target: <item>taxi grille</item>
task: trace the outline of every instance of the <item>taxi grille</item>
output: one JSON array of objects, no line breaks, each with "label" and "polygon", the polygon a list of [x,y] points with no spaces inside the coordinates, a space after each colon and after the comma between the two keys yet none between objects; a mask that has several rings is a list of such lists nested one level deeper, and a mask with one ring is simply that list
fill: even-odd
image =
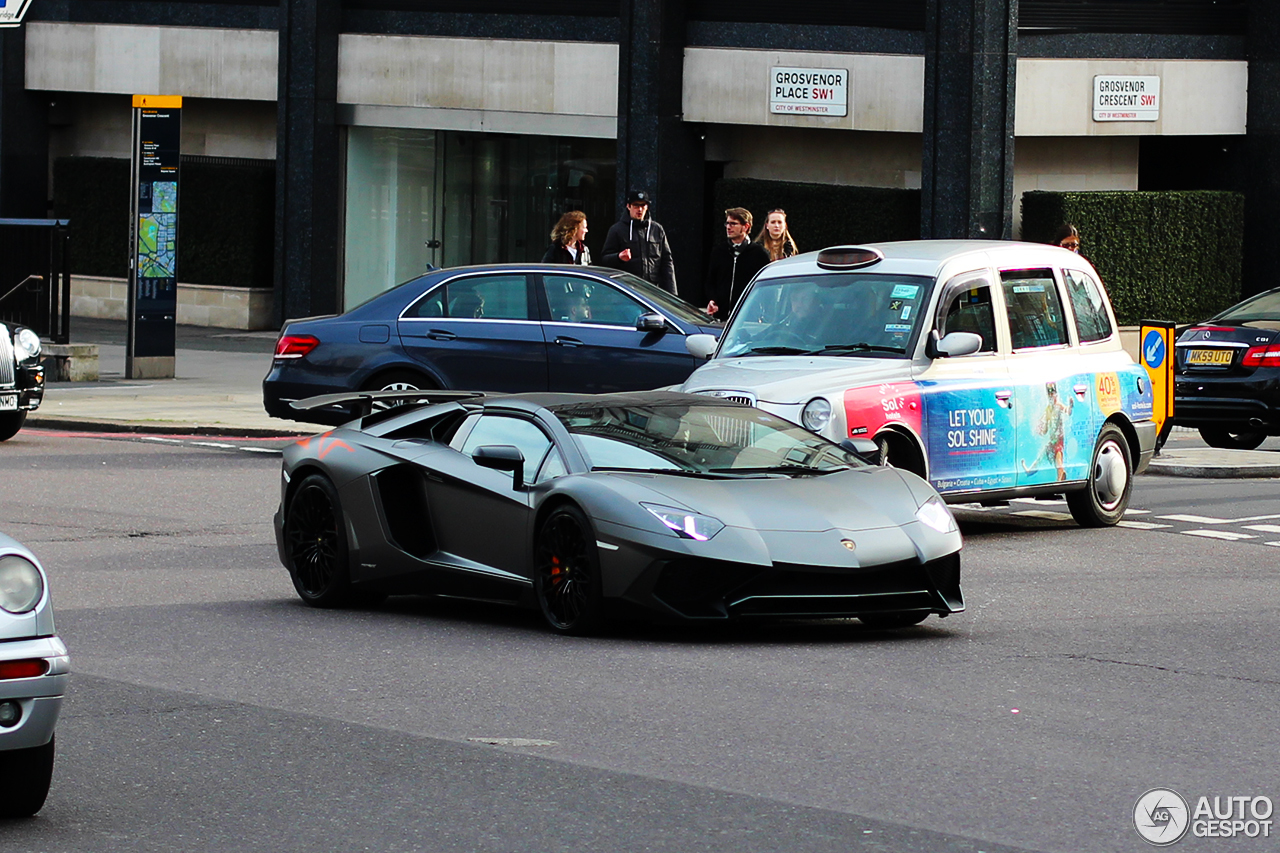
[{"label": "taxi grille", "polygon": [[10,387],[14,385],[15,376],[14,351],[9,329],[0,324],[0,386]]}]

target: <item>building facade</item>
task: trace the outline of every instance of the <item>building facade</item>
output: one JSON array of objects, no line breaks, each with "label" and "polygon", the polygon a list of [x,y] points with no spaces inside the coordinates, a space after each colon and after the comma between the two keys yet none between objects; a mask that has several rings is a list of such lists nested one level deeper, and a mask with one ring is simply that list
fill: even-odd
[{"label": "building facade", "polygon": [[858,0],[797,8],[752,0],[310,0],[197,2],[190,0],[34,0],[23,26],[0,35],[0,216],[43,216],[48,212],[54,161],[66,157],[129,157],[130,94],[182,95],[184,154],[275,161],[275,319],[343,310],[433,265],[539,260],[561,211],[586,210],[596,251],[628,188],[648,190],[672,241],[683,296],[699,300],[705,251],[715,237],[712,186],[723,177],[919,189],[924,237],[1014,237],[1021,194],[1030,189],[1234,189],[1246,193],[1246,289],[1271,286],[1262,271],[1280,172],[1280,87],[1276,78],[1280,4],[1264,0]]}]

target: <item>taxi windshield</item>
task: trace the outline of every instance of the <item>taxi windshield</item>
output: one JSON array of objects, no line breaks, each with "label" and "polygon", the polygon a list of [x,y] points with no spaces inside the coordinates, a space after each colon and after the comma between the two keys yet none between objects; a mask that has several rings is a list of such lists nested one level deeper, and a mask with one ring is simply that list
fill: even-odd
[{"label": "taxi windshield", "polygon": [[912,353],[933,282],[931,277],[860,273],[826,273],[756,281],[728,325],[719,353],[720,358],[759,355],[821,355],[907,358]]}]

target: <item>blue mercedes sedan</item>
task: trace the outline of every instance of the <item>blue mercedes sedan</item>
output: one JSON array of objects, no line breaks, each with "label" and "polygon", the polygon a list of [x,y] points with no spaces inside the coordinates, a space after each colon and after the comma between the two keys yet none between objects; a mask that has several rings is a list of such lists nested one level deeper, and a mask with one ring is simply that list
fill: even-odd
[{"label": "blue mercedes sedan", "polygon": [[374,297],[345,314],[288,321],[282,330],[263,389],[265,410],[274,417],[331,424],[350,420],[351,411],[336,409],[295,410],[290,403],[317,395],[352,391],[441,389],[515,393],[537,391],[596,393],[650,389],[682,383],[699,363],[684,346],[688,334],[720,334],[721,325],[704,312],[635,276],[612,268],[504,264],[435,270]]}]

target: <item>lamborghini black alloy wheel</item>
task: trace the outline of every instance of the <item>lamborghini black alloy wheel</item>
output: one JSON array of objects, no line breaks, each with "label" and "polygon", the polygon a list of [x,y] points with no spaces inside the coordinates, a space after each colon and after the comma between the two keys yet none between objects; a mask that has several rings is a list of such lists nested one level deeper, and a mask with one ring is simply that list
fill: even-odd
[{"label": "lamborghini black alloy wheel", "polygon": [[334,607],[347,603],[349,597],[348,556],[345,534],[341,526],[341,513],[336,490],[324,476],[311,475],[302,482],[289,504],[285,522],[285,536],[290,572],[297,592],[306,603],[319,607]]},{"label": "lamborghini black alloy wheel", "polygon": [[534,554],[535,591],[543,617],[554,631],[571,634],[588,633],[599,625],[601,614],[601,593],[598,560],[587,519],[576,507],[564,506],[553,511],[541,527]]}]

